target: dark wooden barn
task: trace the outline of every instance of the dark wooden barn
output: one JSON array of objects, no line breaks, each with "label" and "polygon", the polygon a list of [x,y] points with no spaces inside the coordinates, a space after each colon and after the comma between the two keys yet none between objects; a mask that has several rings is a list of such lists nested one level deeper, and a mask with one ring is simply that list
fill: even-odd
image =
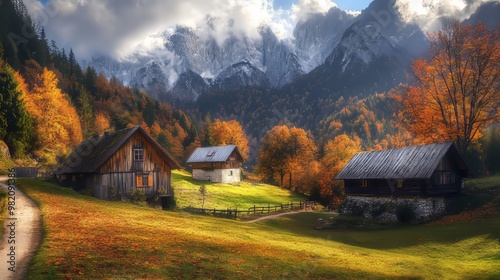
[{"label": "dark wooden barn", "polygon": [[126,196],[132,191],[139,190],[149,197],[159,194],[164,195],[171,195],[171,170],[182,168],[172,156],[138,125],[128,128],[83,141],[55,172],[57,177],[62,185],[72,187],[77,190],[92,189],[94,196],[103,199],[112,199]]},{"label": "dark wooden barn", "polygon": [[443,196],[455,194],[460,192],[464,177],[467,176],[468,170],[455,145],[451,142],[400,148],[387,150],[357,153],[335,178],[339,180],[344,180],[344,187],[346,195],[361,195],[378,196],[382,195],[419,196]]}]

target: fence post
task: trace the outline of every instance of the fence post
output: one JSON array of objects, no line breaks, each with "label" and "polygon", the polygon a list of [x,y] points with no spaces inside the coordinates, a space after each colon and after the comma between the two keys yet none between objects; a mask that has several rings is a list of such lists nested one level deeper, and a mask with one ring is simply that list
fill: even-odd
[{"label": "fence post", "polygon": [[255,203],[253,206],[253,213],[255,216]]}]

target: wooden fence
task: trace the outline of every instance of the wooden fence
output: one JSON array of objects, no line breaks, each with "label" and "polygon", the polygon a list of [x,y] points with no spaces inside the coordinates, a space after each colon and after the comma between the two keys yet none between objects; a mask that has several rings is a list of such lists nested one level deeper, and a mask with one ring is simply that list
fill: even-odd
[{"label": "wooden fence", "polygon": [[37,176],[37,171],[36,167],[16,167],[15,170],[15,176],[19,178],[36,178]]},{"label": "wooden fence", "polygon": [[183,209],[184,211],[195,214],[210,215],[216,217],[220,217],[227,218],[236,219],[241,216],[257,215],[258,214],[267,214],[275,212],[282,212],[298,210],[312,210],[315,206],[315,202],[311,201],[301,201],[299,202],[292,202],[285,204],[276,205],[258,206],[255,205],[247,210],[239,210],[236,208],[220,209],[198,208],[188,207]]}]

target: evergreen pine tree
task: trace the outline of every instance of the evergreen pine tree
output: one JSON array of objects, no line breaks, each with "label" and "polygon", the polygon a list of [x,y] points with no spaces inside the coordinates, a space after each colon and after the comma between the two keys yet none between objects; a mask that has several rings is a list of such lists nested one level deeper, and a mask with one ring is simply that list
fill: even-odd
[{"label": "evergreen pine tree", "polygon": [[205,117],[205,118],[202,131],[203,135],[201,141],[202,148],[203,147],[205,147],[213,145],[213,138],[210,132],[210,127],[212,124],[211,116],[210,113],[207,113]]},{"label": "evergreen pine tree", "polygon": [[86,139],[90,138],[94,132],[93,125],[94,119],[94,115],[92,107],[90,103],[89,93],[81,86],[77,100],[76,104],[78,109],[78,113],[80,117],[80,119],[82,130],[83,138]]},{"label": "evergreen pine tree", "polygon": [[[26,154],[26,153],[30,147],[31,140],[33,135],[32,130],[33,121],[25,109],[25,105],[21,97],[22,92],[18,90],[18,84],[14,77],[14,72],[12,68],[2,60],[0,58],[0,139],[2,139],[6,142],[10,149],[11,154],[15,157],[21,157]],[[4,55],[0,52],[0,57]]]}]

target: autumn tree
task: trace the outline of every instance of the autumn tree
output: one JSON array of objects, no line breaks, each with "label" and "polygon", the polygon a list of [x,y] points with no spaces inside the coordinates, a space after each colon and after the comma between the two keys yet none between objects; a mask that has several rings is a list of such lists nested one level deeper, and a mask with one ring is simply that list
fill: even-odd
[{"label": "autumn tree", "polygon": [[258,174],[268,181],[277,177],[279,180],[279,185],[284,187],[285,175],[289,175],[288,182],[288,187],[293,189],[293,176],[305,171],[305,167],[312,161],[314,161],[317,149],[311,137],[302,129],[294,127],[292,129],[285,125],[281,126],[276,126],[266,133],[260,143],[260,148],[258,154],[256,170]]},{"label": "autumn tree", "polygon": [[293,179],[295,174],[299,175],[304,172],[309,163],[315,160],[315,155],[317,151],[317,147],[312,139],[312,136],[309,136],[305,130],[300,128],[292,127],[290,130],[290,137],[287,141],[289,150],[288,153],[287,165],[288,173],[288,185],[289,189],[294,189]]},{"label": "autumn tree", "polygon": [[290,138],[290,129],[286,126],[276,126],[266,133],[260,142],[260,147],[258,152],[257,163],[255,171],[268,182],[272,182],[276,176],[279,178],[278,184],[282,186],[285,175],[287,171],[287,154],[289,153],[286,140]]},{"label": "autumn tree", "polygon": [[226,121],[221,121],[220,119],[216,119],[209,127],[209,133],[211,141],[211,145],[236,145],[242,156],[245,161],[249,155],[249,150],[248,139],[241,125],[238,121],[234,120]]},{"label": "autumn tree", "polygon": [[341,198],[343,195],[342,183],[338,181],[334,180],[335,177],[355,154],[361,150],[361,142],[359,138],[352,138],[345,134],[342,134],[327,142],[323,149],[324,151],[324,156],[321,161],[322,165],[322,169],[318,178],[320,189],[320,194],[323,199],[331,201],[336,198]]},{"label": "autumn tree", "polygon": [[97,135],[102,135],[106,132],[107,132],[111,129],[109,117],[104,114],[105,113],[97,112],[95,116],[95,122],[94,130]]},{"label": "autumn tree", "polygon": [[416,60],[411,64],[416,83],[397,99],[404,106],[400,116],[410,130],[425,142],[449,140],[455,141],[460,151],[465,152],[472,142],[480,138],[483,130],[490,124],[499,120],[500,94],[500,30],[490,30],[482,24],[474,26],[461,24],[457,21],[444,23],[442,31],[430,34],[429,38],[431,45],[428,57]]},{"label": "autumn tree", "polygon": [[32,135],[32,120],[25,107],[25,103],[22,98],[22,93],[18,87],[18,83],[15,79],[13,69],[6,63],[2,60],[2,50],[0,44],[0,139],[3,139],[9,147],[11,154],[15,157],[22,157],[31,145]]},{"label": "autumn tree", "polygon": [[36,142],[35,154],[42,159],[48,164],[56,164],[56,157],[68,153],[68,148],[74,147],[82,141],[82,131],[79,117],[75,109],[68,100],[68,96],[62,92],[58,87],[58,80],[53,72],[44,67],[41,73],[36,76],[36,83],[32,86],[32,90],[29,90],[21,75],[15,74],[22,90],[27,110],[34,120],[35,124]]}]

